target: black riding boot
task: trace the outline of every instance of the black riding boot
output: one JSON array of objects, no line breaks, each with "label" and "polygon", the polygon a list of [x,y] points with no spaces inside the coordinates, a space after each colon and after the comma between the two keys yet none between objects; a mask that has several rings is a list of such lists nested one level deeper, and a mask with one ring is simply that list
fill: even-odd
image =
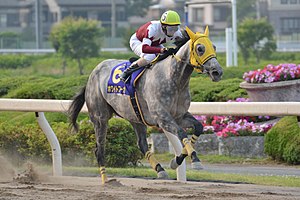
[{"label": "black riding boot", "polygon": [[120,79],[124,82],[126,82],[128,78],[135,70],[135,69],[139,67],[138,64],[133,64],[135,65],[132,65],[128,68],[120,75]]}]

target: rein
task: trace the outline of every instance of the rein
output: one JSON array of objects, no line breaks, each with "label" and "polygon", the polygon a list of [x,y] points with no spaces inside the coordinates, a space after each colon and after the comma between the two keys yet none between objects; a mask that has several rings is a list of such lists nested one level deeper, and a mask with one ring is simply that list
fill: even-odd
[{"label": "rein", "polygon": [[172,58],[173,57],[178,61],[176,62],[181,62],[190,66],[200,71],[199,73],[198,71],[198,74],[202,74],[206,73],[204,69],[204,66],[202,64],[198,63],[199,65],[200,66],[192,65],[188,60],[184,60],[180,58],[180,57],[175,54],[172,54]]}]

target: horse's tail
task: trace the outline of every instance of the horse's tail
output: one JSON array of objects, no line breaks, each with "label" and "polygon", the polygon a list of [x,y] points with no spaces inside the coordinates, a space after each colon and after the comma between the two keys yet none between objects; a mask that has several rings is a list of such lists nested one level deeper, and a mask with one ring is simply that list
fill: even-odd
[{"label": "horse's tail", "polygon": [[76,121],[79,114],[85,102],[85,94],[86,86],[84,86],[80,91],[79,93],[78,93],[72,98],[73,100],[68,110],[69,120],[70,118],[70,124],[74,129],[77,133],[78,129],[78,125]]}]

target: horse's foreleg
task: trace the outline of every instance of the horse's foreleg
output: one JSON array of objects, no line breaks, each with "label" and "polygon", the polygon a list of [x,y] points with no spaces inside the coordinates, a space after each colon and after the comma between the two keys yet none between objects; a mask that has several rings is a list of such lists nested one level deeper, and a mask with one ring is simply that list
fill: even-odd
[{"label": "horse's foreleg", "polygon": [[167,173],[158,161],[157,161],[152,152],[148,151],[147,151],[145,155],[145,158],[149,161],[150,165],[152,168],[153,169],[157,172],[157,177],[163,179],[168,178],[168,174]]},{"label": "horse's foreleg", "polygon": [[148,145],[146,135],[147,129],[145,125],[134,123],[133,122],[131,123],[134,129],[137,136],[137,139],[138,145],[141,151],[150,164],[150,165],[157,173],[158,178],[168,178],[168,174],[166,173],[164,169],[161,165],[156,159],[153,154],[153,153],[148,150]]},{"label": "horse's foreleg", "polygon": [[175,160],[177,164],[180,165],[183,161],[186,156],[191,156],[192,162],[192,168],[195,169],[203,169],[203,167],[201,164],[200,160],[197,156],[194,146],[198,138],[203,132],[203,125],[197,120],[189,113],[187,113],[184,117],[184,118],[181,124],[183,128],[193,128],[194,132],[190,140],[186,138],[184,139],[183,140],[184,147],[180,156],[177,156],[173,162],[173,166],[177,166],[176,165],[174,165]]},{"label": "horse's foreleg", "polygon": [[186,144],[184,144],[184,147],[190,146],[188,148],[182,148],[185,149],[186,149],[181,155],[177,156],[171,161],[170,166],[172,169],[176,169],[179,165],[181,165],[185,158],[189,153],[187,150],[188,149],[192,155],[192,152],[195,152],[192,147],[187,140],[188,139],[187,136],[186,132],[180,127],[168,113],[164,113],[164,115],[161,114],[160,116],[165,116],[165,117],[158,120],[158,124],[160,128],[161,128],[166,132],[172,133],[177,135],[180,141],[186,141]]}]

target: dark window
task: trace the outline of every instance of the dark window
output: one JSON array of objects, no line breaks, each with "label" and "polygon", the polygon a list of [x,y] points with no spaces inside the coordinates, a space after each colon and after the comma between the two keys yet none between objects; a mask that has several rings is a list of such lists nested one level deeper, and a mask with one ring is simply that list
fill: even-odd
[{"label": "dark window", "polygon": [[20,26],[19,14],[18,13],[14,13],[12,14],[7,14],[7,27],[16,27]]},{"label": "dark window", "polygon": [[214,6],[213,12],[214,16],[214,21],[219,22],[228,20],[227,19],[227,17],[229,12],[227,7],[223,6]]},{"label": "dark window", "polygon": [[203,8],[194,8],[192,14],[193,12],[193,22],[198,22],[203,23],[204,21],[204,12]]},{"label": "dark window", "polygon": [[43,11],[42,14],[42,21],[44,22],[48,22],[49,18],[48,16],[48,12],[47,11]]},{"label": "dark window", "polygon": [[107,11],[102,11],[98,13],[98,20],[103,21],[107,21],[105,22],[110,21],[111,21],[111,12]]},{"label": "dark window", "polygon": [[0,27],[6,27],[7,23],[7,15],[5,14],[0,14]]},{"label": "dark window", "polygon": [[79,17],[87,19],[88,17],[87,11],[74,11],[73,14],[74,17],[81,18]]},{"label": "dark window", "polygon": [[288,4],[288,0],[281,0],[281,4]]},{"label": "dark window", "polygon": [[63,11],[61,15],[62,15],[62,19],[63,18],[70,16],[72,14],[68,11]]},{"label": "dark window", "polygon": [[116,12],[116,20],[119,21],[126,21],[126,19],[125,12],[123,11],[120,11]]},{"label": "dark window", "polygon": [[42,16],[43,22],[48,23],[54,22],[54,13],[49,12],[48,10],[44,10],[42,13]]},{"label": "dark window", "polygon": [[297,0],[290,0],[290,4],[297,4]]},{"label": "dark window", "polygon": [[281,18],[281,27],[282,33],[293,33],[298,32],[299,34],[300,30],[300,18]]}]

